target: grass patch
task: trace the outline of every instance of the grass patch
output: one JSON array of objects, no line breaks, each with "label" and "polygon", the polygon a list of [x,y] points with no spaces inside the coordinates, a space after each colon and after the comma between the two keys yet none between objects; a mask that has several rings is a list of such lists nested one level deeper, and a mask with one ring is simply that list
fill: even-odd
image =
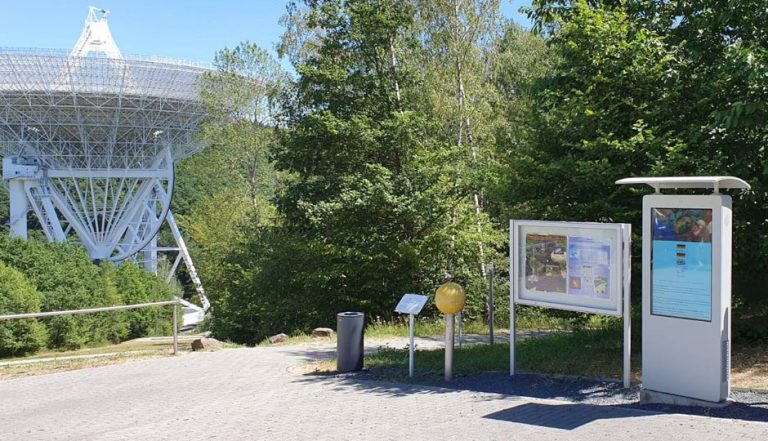
[{"label": "grass patch", "polygon": [[[557,332],[545,337],[518,341],[516,354],[518,371],[600,378],[621,379],[623,364],[622,336],[621,329],[607,328],[608,329],[586,330],[573,333]],[[454,349],[454,374],[461,375],[492,371],[509,371],[509,345],[505,343],[493,345],[473,345]],[[407,375],[408,353],[407,349],[384,349],[375,354],[371,354],[366,357],[366,366],[373,370],[381,369],[391,373],[401,371],[403,376]],[[444,367],[444,349],[416,351],[415,363],[420,374],[431,375],[441,375]],[[639,365],[639,355],[633,356],[633,365]]]},{"label": "grass patch", "polygon": [[[516,319],[517,330],[566,330],[572,328],[572,324],[568,319],[549,316],[534,309],[530,310]],[[409,325],[407,315],[392,321],[374,321],[365,328],[365,339],[383,339],[399,337],[404,338],[409,337]],[[443,316],[428,318],[416,318],[414,332],[416,337],[430,338],[445,335],[445,320]],[[309,343],[336,343],[336,335],[330,338],[314,338],[305,333],[294,333],[288,337],[286,341],[276,345],[287,345]],[[462,333],[467,334],[481,334],[486,335],[490,333],[489,325],[481,320],[465,320],[462,324]],[[605,318],[593,315],[585,325],[590,328],[606,327]],[[259,342],[258,346],[272,346],[267,338]],[[495,331],[502,331],[509,332],[506,328],[496,326]]]},{"label": "grass patch", "polygon": [[263,340],[257,344],[258,347],[279,346],[293,345],[309,343],[326,344],[336,344],[336,336],[335,332],[331,337],[313,337],[310,335],[301,333],[299,334],[291,335],[283,342],[274,344],[270,343],[268,338]]},{"label": "grass patch", "polygon": [[[380,321],[369,324],[364,331],[364,335],[366,339],[383,339],[396,337],[409,338],[409,325],[407,320],[403,320],[389,322]],[[444,335],[445,331],[445,323],[443,319],[429,318],[431,319],[417,319],[415,325],[415,336],[420,337],[431,337]],[[336,334],[329,338],[319,338],[303,333],[296,333],[289,336],[285,342],[274,344],[269,344],[269,339],[264,339],[257,346],[263,346],[288,345],[310,343],[336,343]],[[489,327],[481,321],[464,322],[462,332],[466,334],[489,334]]]},{"label": "grass patch", "polygon": [[[409,337],[409,323],[407,317],[406,319],[389,322],[380,321],[371,323],[365,330],[365,337],[374,339],[378,338],[405,337]],[[445,331],[445,319],[441,317],[439,318],[428,318],[416,319],[414,333],[416,337],[431,337],[444,335]],[[465,334],[489,334],[489,329],[488,325],[479,320],[475,320],[471,321],[467,320],[462,323],[462,332]],[[458,331],[458,321],[457,323],[457,333]]]},{"label": "grass patch", "polygon": [[[518,371],[536,373],[616,380],[621,380],[623,373],[622,329],[614,326],[601,329],[590,329],[571,333],[559,332],[540,338],[518,341],[516,355]],[[732,388],[768,391],[768,342],[737,344],[732,347]],[[509,345],[505,343],[494,345],[475,345],[454,349],[454,375],[468,375],[477,373],[509,370]],[[382,348],[378,353],[366,355],[365,366],[386,379],[397,381],[407,381],[408,359],[408,349]],[[443,376],[444,358],[444,349],[432,350],[416,350],[415,363],[417,376],[438,377]],[[634,341],[631,361],[633,381],[641,381],[641,345]],[[316,371],[335,368],[335,362],[314,366]]]}]

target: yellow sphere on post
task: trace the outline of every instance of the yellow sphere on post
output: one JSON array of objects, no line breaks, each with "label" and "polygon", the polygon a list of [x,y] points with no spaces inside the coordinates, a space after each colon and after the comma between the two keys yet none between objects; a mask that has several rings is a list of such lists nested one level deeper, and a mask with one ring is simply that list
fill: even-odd
[{"label": "yellow sphere on post", "polygon": [[458,284],[453,282],[449,282],[438,287],[435,297],[435,302],[438,309],[445,314],[455,314],[463,310],[464,308],[466,297],[464,289]]}]

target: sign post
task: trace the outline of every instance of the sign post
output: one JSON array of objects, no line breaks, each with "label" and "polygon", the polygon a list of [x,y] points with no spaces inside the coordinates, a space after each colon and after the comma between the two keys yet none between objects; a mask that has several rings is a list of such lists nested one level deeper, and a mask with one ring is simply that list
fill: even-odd
[{"label": "sign post", "polygon": [[413,377],[414,371],[414,345],[415,323],[415,315],[418,315],[427,301],[427,296],[415,294],[405,294],[401,299],[395,309],[396,312],[409,314],[409,377]]},{"label": "sign post", "polygon": [[[732,200],[730,196],[719,194],[720,189],[750,189],[749,185],[737,177],[680,177],[630,178],[619,180],[617,184],[647,184],[657,191],[643,198],[643,335],[642,344],[643,400],[647,402],[690,404],[692,400],[708,403],[726,402],[730,391],[731,287]],[[684,195],[662,194],[661,189],[713,188],[711,195]]]}]

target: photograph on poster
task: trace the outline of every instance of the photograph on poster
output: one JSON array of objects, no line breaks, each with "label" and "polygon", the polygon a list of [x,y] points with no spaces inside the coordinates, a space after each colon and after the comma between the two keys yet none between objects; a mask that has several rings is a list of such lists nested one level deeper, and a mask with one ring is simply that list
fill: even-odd
[{"label": "photograph on poster", "polygon": [[653,235],[653,240],[662,240],[688,242],[711,242],[712,214],[712,209],[684,209],[654,208],[652,211]]},{"label": "photograph on poster", "polygon": [[652,231],[651,290],[651,313],[655,315],[706,321],[711,321],[712,289],[712,209],[707,209],[653,208],[651,213]]},{"label": "photograph on poster", "polygon": [[525,256],[526,268],[526,289],[540,291],[566,293],[566,271],[567,263],[565,250],[567,240],[565,236],[551,235],[526,234],[526,252]]}]

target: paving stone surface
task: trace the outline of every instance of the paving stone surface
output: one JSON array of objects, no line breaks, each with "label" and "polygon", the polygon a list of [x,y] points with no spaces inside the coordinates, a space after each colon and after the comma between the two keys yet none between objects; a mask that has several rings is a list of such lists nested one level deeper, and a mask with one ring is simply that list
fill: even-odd
[{"label": "paving stone surface", "polygon": [[554,399],[531,398],[506,394],[372,381],[357,376],[347,377],[302,375],[293,368],[300,362],[327,357],[333,353],[332,346],[307,344],[296,346],[232,349],[147,360],[0,382],[0,440],[406,440],[557,440],[561,439],[600,440],[768,440],[768,423],[733,419],[658,413],[616,406],[601,406]]}]

